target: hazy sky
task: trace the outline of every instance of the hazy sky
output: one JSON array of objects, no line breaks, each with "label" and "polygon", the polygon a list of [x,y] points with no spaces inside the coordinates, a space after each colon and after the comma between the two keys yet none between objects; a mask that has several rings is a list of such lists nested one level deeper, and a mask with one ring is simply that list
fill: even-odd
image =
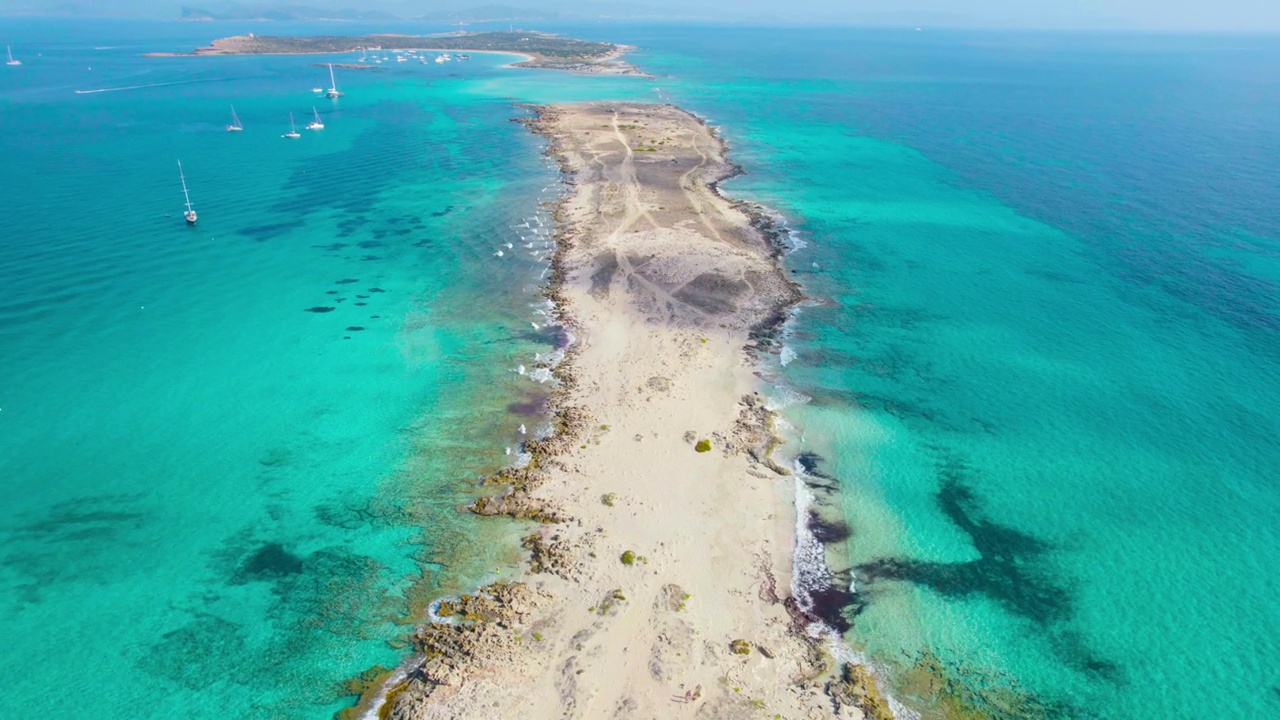
[{"label": "hazy sky", "polygon": [[[756,22],[769,18],[794,22],[836,22],[880,25],[998,27],[1280,31],[1280,0],[239,0],[238,5],[257,7],[304,6],[330,8],[390,9],[402,16],[416,16],[434,10],[500,5],[607,16],[668,14],[676,17],[717,16]],[[231,0],[0,0],[0,12],[72,5],[96,9],[176,18],[180,5],[211,9],[227,5]]]},{"label": "hazy sky", "polygon": [[931,17],[938,24],[979,24],[1004,26],[1059,27],[1118,27],[1173,29],[1237,29],[1241,30],[1280,29],[1280,0],[727,0],[691,0],[690,5],[705,4],[748,9],[753,12],[831,14],[855,19],[900,18],[905,22],[914,16],[926,25]]}]

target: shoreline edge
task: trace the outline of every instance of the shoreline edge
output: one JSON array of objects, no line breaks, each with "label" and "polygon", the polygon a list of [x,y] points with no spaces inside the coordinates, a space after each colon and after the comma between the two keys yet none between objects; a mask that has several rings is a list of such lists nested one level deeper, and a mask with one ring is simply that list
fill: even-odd
[{"label": "shoreline edge", "polygon": [[471,512],[529,522],[529,569],[520,581],[498,583],[433,606],[433,620],[413,633],[414,659],[377,683],[348,716],[402,720],[502,716],[518,711],[520,717],[648,717],[656,713],[734,718],[768,710],[766,715],[892,718],[875,678],[864,665],[837,662],[824,647],[821,619],[790,592],[797,527],[795,477],[771,458],[780,441],[760,391],[758,355],[776,348],[776,334],[803,296],[781,265],[781,231],[765,208],[724,197],[718,184],[743,172],[727,159],[727,145],[704,120],[671,105],[596,103],[527,107],[535,116],[518,120],[543,138],[569,192],[555,204],[556,242],[544,295],[573,341],[550,372],[558,382],[550,401],[553,435],[526,443],[527,466],[506,468],[483,481],[503,491],[472,504]]}]

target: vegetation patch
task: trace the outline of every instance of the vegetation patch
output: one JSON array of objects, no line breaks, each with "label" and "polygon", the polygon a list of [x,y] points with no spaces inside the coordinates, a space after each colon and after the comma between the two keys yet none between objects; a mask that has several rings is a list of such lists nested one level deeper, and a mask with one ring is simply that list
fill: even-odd
[{"label": "vegetation patch", "polygon": [[894,716],[887,700],[880,691],[875,679],[865,666],[846,662],[841,678],[829,684],[826,692],[839,705],[855,707],[861,710],[866,720],[893,720]]},{"label": "vegetation patch", "polygon": [[614,589],[608,593],[602,601],[591,610],[599,615],[613,615],[619,604],[627,600],[621,589]]},{"label": "vegetation patch", "polygon": [[707,439],[701,439],[695,446],[695,450],[700,453],[705,453],[711,451],[711,442]]},{"label": "vegetation patch", "polygon": [[686,607],[686,603],[691,598],[690,594],[677,584],[669,583],[662,587],[657,604],[659,608],[674,612],[683,611]]}]

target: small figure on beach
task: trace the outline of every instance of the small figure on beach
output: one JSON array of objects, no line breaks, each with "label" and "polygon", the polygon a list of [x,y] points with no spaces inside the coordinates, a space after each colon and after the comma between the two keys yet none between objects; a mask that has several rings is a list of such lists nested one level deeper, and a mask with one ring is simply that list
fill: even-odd
[{"label": "small figure on beach", "polygon": [[682,695],[677,695],[672,698],[672,702],[691,703],[697,700],[701,697],[701,685],[699,685],[694,688],[688,690]]}]

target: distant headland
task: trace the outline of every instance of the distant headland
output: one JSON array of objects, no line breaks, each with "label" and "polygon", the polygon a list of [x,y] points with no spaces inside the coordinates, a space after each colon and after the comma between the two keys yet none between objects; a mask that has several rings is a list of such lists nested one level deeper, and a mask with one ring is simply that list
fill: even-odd
[{"label": "distant headland", "polygon": [[351,52],[363,49],[382,49],[510,53],[527,57],[517,67],[550,69],[587,74],[641,75],[641,71],[620,59],[632,47],[618,44],[586,41],[530,31],[499,31],[495,32],[463,32],[434,36],[419,36],[400,34],[377,34],[353,36],[321,36],[303,37],[242,35],[216,39],[208,46],[196,49],[189,53],[148,53],[153,57],[277,54],[325,54]]}]

